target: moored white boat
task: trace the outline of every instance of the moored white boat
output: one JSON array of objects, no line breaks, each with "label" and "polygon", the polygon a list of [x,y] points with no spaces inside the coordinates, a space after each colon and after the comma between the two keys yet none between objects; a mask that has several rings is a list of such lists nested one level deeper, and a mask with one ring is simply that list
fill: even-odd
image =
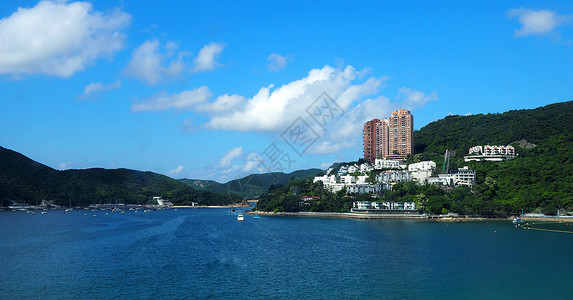
[{"label": "moored white boat", "polygon": [[244,221],[244,217],[243,214],[238,214],[237,219],[239,221]]}]

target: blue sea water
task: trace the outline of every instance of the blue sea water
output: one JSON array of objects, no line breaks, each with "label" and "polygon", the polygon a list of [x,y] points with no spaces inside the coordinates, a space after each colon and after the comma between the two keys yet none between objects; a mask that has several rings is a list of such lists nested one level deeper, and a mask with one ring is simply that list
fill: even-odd
[{"label": "blue sea water", "polygon": [[78,210],[63,214],[57,211],[33,215],[20,212],[0,212],[0,297],[4,299],[195,299],[199,298],[318,299],[389,299],[402,298],[425,299],[510,299],[525,298],[564,299],[573,297],[573,234],[535,231],[516,228],[508,221],[459,222],[455,223],[405,220],[359,220],[316,218],[263,217],[258,220],[247,214],[244,222],[237,222],[235,213],[225,209],[180,209],[147,213],[128,211],[124,214],[96,212],[96,217]]}]

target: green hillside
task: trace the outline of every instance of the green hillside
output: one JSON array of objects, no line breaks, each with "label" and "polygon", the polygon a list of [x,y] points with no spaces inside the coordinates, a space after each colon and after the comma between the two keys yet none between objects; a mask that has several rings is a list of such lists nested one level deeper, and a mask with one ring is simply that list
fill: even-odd
[{"label": "green hillside", "polygon": [[564,135],[571,135],[573,131],[573,101],[553,104],[530,110],[514,110],[499,114],[482,114],[467,116],[460,116],[456,115],[447,117],[429,124],[414,133],[414,152],[429,154],[436,153],[443,154],[446,149],[457,150],[458,158],[466,154],[469,148],[476,145],[507,145],[516,141],[525,140],[535,144],[541,144],[549,138]]},{"label": "green hillside", "polygon": [[194,188],[219,193],[233,193],[239,195],[244,198],[257,198],[262,194],[268,191],[269,187],[273,185],[285,185],[293,178],[299,179],[313,177],[325,171],[318,169],[309,169],[307,170],[299,170],[289,173],[276,172],[260,174],[255,174],[249,175],[243,178],[233,180],[226,183],[218,183],[214,181],[207,180],[187,179],[180,179],[180,181]]},{"label": "green hillside", "polygon": [[221,205],[236,202],[240,200],[236,195],[222,195],[206,191],[198,191],[176,180],[160,174],[124,169],[91,169],[58,171],[34,161],[16,152],[0,147],[0,199],[5,206],[10,200],[35,204],[43,199],[55,200],[56,204],[68,205],[71,200],[72,205],[87,205],[97,203],[122,203],[145,204],[154,196],[159,196],[170,200],[174,203],[183,205],[197,202],[202,205]]},{"label": "green hillside", "polygon": [[[444,119],[431,123],[414,133],[416,155],[411,160],[433,158],[439,166],[444,161],[442,156],[446,149],[454,150],[456,154],[452,159],[450,166],[455,168],[464,165],[476,169],[478,177],[478,186],[474,188],[474,195],[500,213],[530,212],[539,209],[543,212],[553,215],[559,209],[573,212],[573,137],[573,100],[529,110],[515,110],[499,114],[463,116],[449,116]],[[463,157],[471,146],[486,145],[514,145],[519,156],[513,160],[502,162],[463,162]],[[443,206],[451,207],[451,203]]]},{"label": "green hillside", "polygon": [[[451,212],[476,216],[502,217],[523,212],[540,212],[551,215],[573,211],[573,102],[569,101],[530,110],[515,110],[500,114],[475,115],[471,116],[450,116],[431,123],[414,133],[415,147],[415,155],[409,158],[409,163],[425,160],[434,160],[441,170],[445,149],[455,152],[449,164],[449,170],[464,166],[468,166],[476,171],[478,184],[473,187],[445,188],[434,185],[418,185],[413,182],[394,184],[392,191],[385,192],[380,201],[415,202],[420,210],[429,213],[440,213]],[[291,181],[286,187],[273,189],[263,196],[257,205],[257,209],[268,211],[349,211],[352,201],[371,199],[369,194],[358,195],[354,198],[341,192],[333,194],[323,189],[321,184],[313,183],[311,179]],[[463,158],[471,146],[488,145],[515,145],[518,156],[512,160],[500,162],[464,162]],[[310,202],[303,206],[299,206],[301,194],[320,197],[319,201]]]}]

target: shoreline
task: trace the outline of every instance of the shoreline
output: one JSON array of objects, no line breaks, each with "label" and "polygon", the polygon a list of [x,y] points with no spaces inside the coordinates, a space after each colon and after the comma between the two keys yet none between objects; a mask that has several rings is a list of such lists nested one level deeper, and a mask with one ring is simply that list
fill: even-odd
[{"label": "shoreline", "polygon": [[240,204],[236,205],[232,205],[214,206],[170,206],[173,208],[248,208],[253,207],[247,204]]},{"label": "shoreline", "polygon": [[[443,222],[474,221],[499,220],[512,220],[516,217],[489,218],[485,217],[457,216],[447,215],[434,215],[412,214],[395,214],[355,213],[325,212],[273,212],[249,211],[248,214],[272,217],[312,217],[331,218],[354,219],[364,219],[415,220],[423,220]],[[522,216],[521,219],[525,221],[573,221],[573,217],[530,216]]]}]

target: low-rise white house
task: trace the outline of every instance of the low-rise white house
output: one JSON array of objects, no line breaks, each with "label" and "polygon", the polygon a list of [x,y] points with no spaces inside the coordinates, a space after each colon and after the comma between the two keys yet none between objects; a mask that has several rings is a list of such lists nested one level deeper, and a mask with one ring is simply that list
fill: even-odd
[{"label": "low-rise white house", "polygon": [[348,167],[348,173],[352,173],[350,174],[357,172],[359,169],[359,167],[355,165],[352,165]]},{"label": "low-rise white house", "polygon": [[357,184],[349,185],[347,188],[347,192],[353,194],[362,194],[366,193],[375,194],[380,194],[385,190],[391,190],[391,185],[387,183],[379,183],[375,184]]},{"label": "low-rise white house", "polygon": [[389,211],[416,212],[416,206],[414,202],[388,202],[366,201],[357,201],[353,203],[351,211],[355,212],[356,211],[364,211],[373,212],[380,211],[378,212]]},{"label": "low-rise white house", "polygon": [[364,174],[373,170],[374,169],[372,165],[368,163],[364,163],[360,165],[360,170],[358,171],[362,174]]},{"label": "low-rise white house", "polygon": [[339,176],[339,182],[347,185],[351,184],[356,183],[356,177],[351,175],[346,175],[342,176]]},{"label": "low-rise white house", "polygon": [[466,166],[457,170],[459,171],[449,174],[439,174],[438,177],[433,177],[427,178],[426,182],[429,184],[443,185],[452,186],[460,186],[465,185],[470,187],[476,184],[476,179],[475,170],[470,169]]},{"label": "low-rise white house", "polygon": [[466,166],[462,167],[464,168],[459,168],[457,173],[452,173],[453,176],[452,181],[453,179],[453,184],[457,186],[463,185],[468,186],[472,186],[476,184],[476,180],[477,180],[475,172],[475,170],[470,169]]},{"label": "low-rise white house", "polygon": [[431,161],[422,161],[422,162],[410,164],[408,167],[408,171],[411,172],[413,180],[415,180],[421,184],[425,184],[432,174],[432,172],[436,169],[436,165],[435,162]]},{"label": "low-rise white house", "polygon": [[408,182],[412,181],[413,177],[412,176],[408,171],[402,170],[401,171],[395,170],[390,170],[378,174],[377,176],[376,174],[376,182]]},{"label": "low-rise white house", "polygon": [[318,181],[322,181],[324,185],[334,183],[336,183],[336,176],[334,175],[325,175],[321,176],[317,176],[313,178],[313,183],[315,183]]},{"label": "low-rise white house", "polygon": [[408,165],[408,171],[412,172],[421,171],[431,171],[436,169],[436,163],[432,161],[424,161],[416,163],[415,163]]},{"label": "low-rise white house", "polygon": [[337,175],[343,175],[348,173],[348,166],[342,166],[337,173]]},{"label": "low-rise white house", "polygon": [[361,175],[356,177],[356,184],[366,184],[369,177],[368,175]]},{"label": "low-rise white house", "polygon": [[397,169],[401,168],[400,162],[399,160],[383,159],[375,159],[375,169]]},{"label": "low-rise white house", "polygon": [[464,161],[501,161],[515,158],[516,153],[514,147],[509,145],[507,146],[496,146],[487,145],[483,146],[475,146],[470,148],[468,152],[469,155],[464,157]]},{"label": "low-rise white house", "polygon": [[416,181],[421,184],[423,184],[431,177],[432,173],[432,171],[430,170],[423,170],[425,171],[419,170],[421,171],[416,171],[411,173],[412,177],[412,179]]},{"label": "low-rise white house", "polygon": [[438,174],[438,177],[430,177],[426,179],[426,183],[429,184],[438,185],[451,186],[453,183],[453,176],[450,174]]}]

